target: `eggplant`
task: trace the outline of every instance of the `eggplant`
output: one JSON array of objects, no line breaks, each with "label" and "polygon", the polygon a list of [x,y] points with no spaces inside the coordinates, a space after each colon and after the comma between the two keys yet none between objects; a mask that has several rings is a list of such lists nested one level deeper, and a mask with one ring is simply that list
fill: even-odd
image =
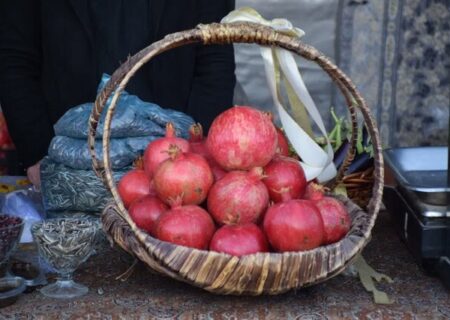
[{"label": "eggplant", "polygon": [[350,144],[348,140],[346,138],[345,140],[337,150],[335,151],[333,161],[336,167],[339,168],[342,164],[347,154],[350,147]]},{"label": "eggplant", "polygon": [[363,146],[368,146],[370,143],[370,138],[368,130],[366,126],[364,125],[363,124],[362,133],[362,142]]},{"label": "eggplant", "polygon": [[368,168],[373,165],[374,161],[373,157],[371,157],[369,153],[364,152],[358,155],[357,155],[348,168],[346,172],[346,174],[351,174],[357,172],[362,171]]}]

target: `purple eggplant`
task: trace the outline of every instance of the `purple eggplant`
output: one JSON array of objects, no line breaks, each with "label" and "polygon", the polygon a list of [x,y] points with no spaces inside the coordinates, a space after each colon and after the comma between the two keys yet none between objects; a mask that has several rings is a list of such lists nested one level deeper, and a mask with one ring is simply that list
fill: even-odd
[{"label": "purple eggplant", "polygon": [[374,161],[373,157],[371,157],[369,153],[364,152],[358,155],[357,155],[348,168],[346,172],[346,174],[350,174],[361,171],[365,170],[370,167],[373,166]]},{"label": "purple eggplant", "polygon": [[337,150],[335,151],[333,161],[336,167],[339,168],[342,164],[347,154],[350,147],[350,144],[348,140],[345,140]]},{"label": "purple eggplant", "polygon": [[362,142],[363,146],[367,146],[370,142],[370,137],[366,126],[364,125],[363,124],[362,133]]}]

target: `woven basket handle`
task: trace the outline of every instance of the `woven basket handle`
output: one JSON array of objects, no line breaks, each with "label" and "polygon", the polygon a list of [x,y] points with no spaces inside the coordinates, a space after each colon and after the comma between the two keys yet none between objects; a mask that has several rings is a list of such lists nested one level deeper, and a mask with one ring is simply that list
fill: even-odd
[{"label": "woven basket handle", "polygon": [[[118,193],[112,174],[111,165],[109,157],[111,121],[120,95],[133,75],[146,63],[154,57],[170,49],[193,43],[214,44],[251,43],[268,46],[276,46],[288,50],[316,63],[330,76],[340,89],[345,98],[351,115],[352,127],[352,145],[347,155],[343,166],[338,173],[337,181],[341,179],[346,167],[353,159],[355,153],[356,127],[357,129],[356,114],[353,103],[355,101],[367,127],[374,149],[374,181],[371,199],[368,206],[368,212],[372,218],[371,224],[374,224],[381,202],[384,171],[380,140],[378,131],[368,106],[350,79],[324,55],[313,47],[303,43],[297,38],[280,33],[266,26],[248,22],[224,24],[215,23],[206,25],[200,25],[191,30],[171,34],[147,47],[130,58],[115,71],[111,78],[97,98],[89,120],[89,131],[88,142],[93,163],[93,168],[97,175],[102,178],[105,184],[111,192],[116,202],[121,215],[130,225],[134,230],[136,226],[129,216]],[[103,163],[97,159],[95,152],[95,139],[98,122],[107,101],[112,94],[112,99],[106,114],[103,135]]]}]

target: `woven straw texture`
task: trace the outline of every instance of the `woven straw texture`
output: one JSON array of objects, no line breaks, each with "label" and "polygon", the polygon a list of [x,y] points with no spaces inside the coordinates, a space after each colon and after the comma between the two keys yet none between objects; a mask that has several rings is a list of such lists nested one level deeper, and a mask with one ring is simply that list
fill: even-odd
[{"label": "woven straw texture", "polygon": [[[114,203],[105,208],[102,218],[104,229],[118,245],[133,254],[153,269],[172,278],[184,281],[214,293],[242,295],[278,294],[293,289],[323,281],[340,273],[364,247],[369,240],[371,231],[380,207],[383,184],[383,162],[378,130],[368,107],[351,80],[326,57],[316,49],[303,43],[299,39],[277,32],[270,28],[255,23],[243,23],[200,25],[194,29],[172,34],[140,51],[116,70],[111,79],[97,98],[89,123],[89,143],[95,172],[102,178],[114,197]],[[352,218],[352,226],[350,232],[340,241],[334,244],[303,252],[275,253],[261,253],[238,258],[229,255],[179,246],[157,240],[135,226],[120,198],[112,174],[109,158],[109,143],[111,122],[119,95],[133,76],[144,64],[157,55],[171,49],[191,43],[214,44],[247,43],[284,48],[318,64],[334,81],[346,99],[352,123],[352,142],[345,160],[331,186],[343,180],[345,169],[354,159],[357,127],[356,112],[360,112],[368,129],[374,148],[374,177],[367,212],[363,211],[349,199],[342,199]],[[103,164],[96,158],[94,145],[98,121],[107,101],[112,96],[111,103],[107,111],[103,134],[103,154],[106,155]]]}]

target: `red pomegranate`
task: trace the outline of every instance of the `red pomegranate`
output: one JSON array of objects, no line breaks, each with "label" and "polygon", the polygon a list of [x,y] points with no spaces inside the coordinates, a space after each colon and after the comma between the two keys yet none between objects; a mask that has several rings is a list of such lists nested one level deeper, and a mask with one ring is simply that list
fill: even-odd
[{"label": "red pomegranate", "polygon": [[157,196],[154,184],[154,180],[152,178],[150,181],[149,195]]},{"label": "red pomegranate", "polygon": [[213,175],[208,163],[205,158],[197,154],[189,152],[183,153],[179,147],[175,145],[171,145],[168,152],[171,157],[159,165],[154,174],[154,187],[157,194],[160,199],[169,204],[178,198],[181,198],[183,204],[199,204],[204,201],[213,183]]},{"label": "red pomegranate", "polygon": [[226,171],[220,167],[220,166],[210,155],[206,147],[206,144],[203,135],[203,129],[200,123],[198,123],[191,126],[189,130],[190,138],[189,140],[190,144],[190,152],[192,152],[201,155],[206,159],[209,164],[214,176],[214,181],[221,179],[226,173]]},{"label": "red pomegranate", "polygon": [[228,172],[223,169],[222,169],[212,158],[208,160],[209,163],[214,177],[214,181],[217,181],[224,177],[227,173]]},{"label": "red pomegranate", "polygon": [[133,162],[132,166],[135,170],[136,169],[144,170],[144,166],[143,155],[142,156],[138,156]]},{"label": "red pomegranate", "polygon": [[323,244],[328,244],[336,242],[343,238],[347,233],[350,229],[351,225],[351,219],[344,205],[338,200],[334,198],[326,196],[319,200],[315,202],[315,204],[319,210],[323,220],[324,224],[325,237],[324,238]]},{"label": "red pomegranate", "polygon": [[263,112],[270,118],[276,129],[277,133],[277,143],[276,154],[279,154],[285,156],[289,156],[289,145],[286,137],[283,131],[283,130],[276,126],[274,122],[273,113],[271,112]]},{"label": "red pomegranate", "polygon": [[6,121],[4,117],[3,112],[0,111],[0,150],[10,150],[14,149],[14,145],[11,139],[7,126]]},{"label": "red pomegranate", "polygon": [[265,177],[263,181],[267,188],[271,199],[275,202],[287,201],[288,200],[300,198],[303,194],[307,183],[304,172],[298,161],[291,158],[278,155],[277,154],[268,165],[264,169]]},{"label": "red pomegranate", "polygon": [[322,199],[324,196],[325,190],[326,190],[324,186],[320,184],[313,181],[310,181],[306,186],[304,196],[303,194],[303,199],[315,201]]},{"label": "red pomegranate", "polygon": [[129,213],[131,217],[138,227],[146,231],[151,235],[154,235],[154,229],[156,222],[161,215],[169,209],[167,205],[162,202],[161,200],[156,197],[151,195],[148,195],[143,197],[132,202],[129,208]]},{"label": "red pomegranate", "polygon": [[206,144],[209,153],[220,166],[226,170],[248,170],[254,167],[263,167],[270,161],[276,152],[277,144],[277,135],[275,127],[272,123],[270,116],[256,109],[245,106],[235,106],[222,113],[213,121],[207,137]]},{"label": "red pomegranate", "polygon": [[253,168],[250,172],[240,171],[233,171],[228,173],[221,179],[216,182],[211,189],[208,196],[207,203],[208,210],[217,223],[222,224],[243,224],[256,222],[268,205],[269,195],[266,186],[261,182],[262,174],[262,168]]},{"label": "red pomegranate", "polygon": [[268,252],[268,243],[261,229],[256,224],[245,224],[243,225],[224,225],[216,231],[211,240],[210,246],[210,250],[225,253],[236,256],[241,256],[261,252]]},{"label": "red pomegranate", "polygon": [[289,144],[286,137],[284,133],[281,129],[277,127],[276,129],[277,131],[277,146],[276,153],[281,155],[284,156],[288,157],[290,154]]},{"label": "red pomegranate", "polygon": [[159,138],[149,143],[144,153],[144,169],[147,175],[151,178],[154,172],[161,162],[169,158],[168,149],[170,145],[176,145],[184,152],[189,152],[189,142],[182,138],[176,137],[175,130],[173,124],[169,122],[166,126],[166,132],[165,137]]},{"label": "red pomegranate", "polygon": [[213,221],[209,214],[205,210],[198,206],[194,205],[189,205],[185,206],[176,206],[159,217],[155,230],[155,234],[157,238],[163,241],[170,242],[179,245],[200,249],[207,249],[215,230],[215,226]]},{"label": "red pomegranate", "polygon": [[189,129],[189,134],[190,152],[191,152],[202,155],[206,158],[210,157],[206,147],[204,138],[203,133],[203,129],[200,123],[197,123],[192,125]]},{"label": "red pomegranate", "polygon": [[324,225],[319,211],[312,201],[295,199],[273,205],[266,212],[263,224],[265,233],[271,246],[277,251],[281,252],[292,251],[303,251],[315,248],[322,244],[324,237]]},{"label": "red pomegranate", "polygon": [[120,180],[118,184],[118,191],[121,198],[126,208],[134,201],[140,198],[150,194],[151,190],[151,183],[144,170],[134,169],[126,173]]}]

